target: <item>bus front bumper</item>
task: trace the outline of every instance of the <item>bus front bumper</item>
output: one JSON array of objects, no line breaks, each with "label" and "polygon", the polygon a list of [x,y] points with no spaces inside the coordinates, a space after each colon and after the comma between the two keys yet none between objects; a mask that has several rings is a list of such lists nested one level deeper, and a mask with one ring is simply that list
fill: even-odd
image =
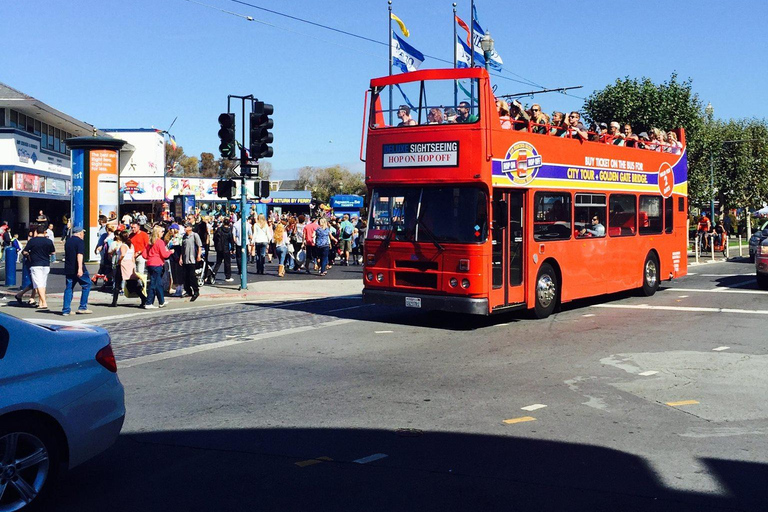
[{"label": "bus front bumper", "polygon": [[488,300],[485,298],[474,298],[421,294],[413,293],[363,289],[363,302],[367,304],[373,304],[413,308],[427,311],[435,310],[478,315],[489,315]]}]

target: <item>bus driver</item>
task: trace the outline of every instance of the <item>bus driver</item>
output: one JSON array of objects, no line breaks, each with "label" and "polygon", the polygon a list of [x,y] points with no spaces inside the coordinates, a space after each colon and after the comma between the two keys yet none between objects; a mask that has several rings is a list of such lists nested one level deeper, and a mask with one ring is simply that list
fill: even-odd
[{"label": "bus driver", "polygon": [[605,227],[601,224],[598,216],[594,215],[592,219],[592,225],[591,229],[584,228],[579,232],[580,236],[584,236],[588,233],[594,237],[605,237]]}]

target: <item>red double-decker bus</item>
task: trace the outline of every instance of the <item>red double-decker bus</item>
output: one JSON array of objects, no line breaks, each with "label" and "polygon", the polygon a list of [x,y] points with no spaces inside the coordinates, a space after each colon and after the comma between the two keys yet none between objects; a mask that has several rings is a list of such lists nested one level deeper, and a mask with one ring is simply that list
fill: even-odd
[{"label": "red double-decker bus", "polygon": [[[684,130],[675,130],[681,145],[669,147],[632,140],[633,148],[595,141],[544,125],[526,125],[522,131],[500,120],[486,70],[476,68],[416,71],[372,80],[366,105],[368,119],[364,151],[369,199],[369,217],[365,243],[364,302],[485,315],[515,309],[531,309],[539,319],[550,315],[562,302],[636,288],[651,296],[662,281],[687,274],[687,169]],[[397,101],[387,106],[390,86]]]}]

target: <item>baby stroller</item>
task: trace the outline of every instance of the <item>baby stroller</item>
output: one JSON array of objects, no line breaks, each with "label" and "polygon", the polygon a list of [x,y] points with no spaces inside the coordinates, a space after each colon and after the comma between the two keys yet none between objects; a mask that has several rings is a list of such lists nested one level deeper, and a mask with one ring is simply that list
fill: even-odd
[{"label": "baby stroller", "polygon": [[213,285],[215,282],[215,276],[208,262],[204,250],[201,261],[197,263],[195,272],[197,280],[198,287],[202,287],[206,284]]}]

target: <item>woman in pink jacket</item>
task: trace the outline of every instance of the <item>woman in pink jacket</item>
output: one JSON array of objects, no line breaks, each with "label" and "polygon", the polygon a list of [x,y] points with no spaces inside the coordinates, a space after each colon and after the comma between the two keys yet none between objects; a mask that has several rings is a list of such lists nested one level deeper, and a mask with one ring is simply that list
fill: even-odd
[{"label": "woman in pink jacket", "polygon": [[[161,308],[165,306],[164,294],[162,280],[164,261],[174,253],[168,250],[163,239],[164,229],[162,226],[155,226],[152,231],[149,248],[147,250],[147,259],[146,264],[148,272],[149,282],[149,287],[145,309],[153,309],[157,307]],[[153,305],[156,295],[158,299],[158,306]]]}]

